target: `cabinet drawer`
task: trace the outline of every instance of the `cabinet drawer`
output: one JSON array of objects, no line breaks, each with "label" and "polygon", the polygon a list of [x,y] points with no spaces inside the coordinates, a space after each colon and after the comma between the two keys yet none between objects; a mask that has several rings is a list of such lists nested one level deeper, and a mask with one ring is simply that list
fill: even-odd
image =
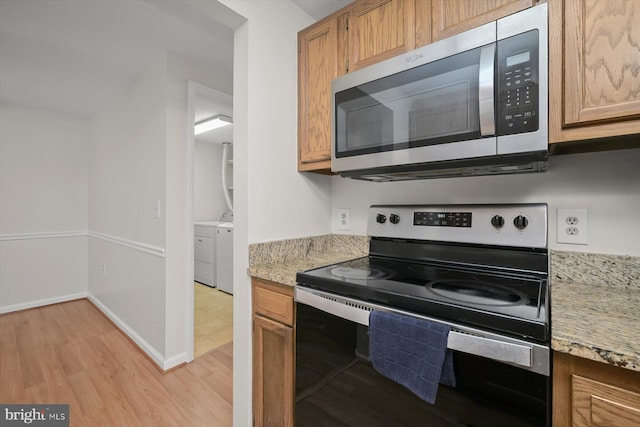
[{"label": "cabinet drawer", "polygon": [[258,285],[254,287],[254,293],[253,297],[255,314],[259,314],[287,325],[293,326],[294,320],[294,301],[292,295],[287,295],[265,287]]},{"label": "cabinet drawer", "polygon": [[208,237],[214,237],[215,231],[216,231],[216,227],[207,226],[199,225],[195,225],[194,228],[194,234],[195,236]]},{"label": "cabinet drawer", "polygon": [[601,382],[579,376],[572,375],[572,386],[573,426],[604,426],[631,427],[640,425],[640,394]]},{"label": "cabinet drawer", "polygon": [[194,260],[209,263],[214,263],[214,246],[213,237],[194,236]]}]

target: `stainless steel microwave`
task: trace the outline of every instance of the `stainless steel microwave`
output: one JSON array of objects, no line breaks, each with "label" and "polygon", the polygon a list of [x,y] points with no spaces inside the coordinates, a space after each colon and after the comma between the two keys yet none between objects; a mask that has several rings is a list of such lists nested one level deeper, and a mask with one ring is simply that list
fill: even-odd
[{"label": "stainless steel microwave", "polygon": [[343,176],[374,181],[384,181],[474,175],[532,172],[546,171],[548,152],[548,101],[547,4],[542,4],[346,75],[332,81],[332,170]]}]

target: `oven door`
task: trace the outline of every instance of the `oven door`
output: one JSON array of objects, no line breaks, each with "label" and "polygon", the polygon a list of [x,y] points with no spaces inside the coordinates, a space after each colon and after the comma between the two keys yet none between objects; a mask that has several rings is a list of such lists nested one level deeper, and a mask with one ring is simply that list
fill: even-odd
[{"label": "oven door", "polygon": [[451,326],[448,347],[453,350],[457,387],[440,386],[435,405],[428,404],[400,385],[384,377],[373,369],[368,357],[368,316],[371,310],[403,312],[298,286],[296,290],[297,313],[296,330],[296,425],[308,427],[321,426],[426,426],[551,426],[550,353],[547,347],[445,322]]}]

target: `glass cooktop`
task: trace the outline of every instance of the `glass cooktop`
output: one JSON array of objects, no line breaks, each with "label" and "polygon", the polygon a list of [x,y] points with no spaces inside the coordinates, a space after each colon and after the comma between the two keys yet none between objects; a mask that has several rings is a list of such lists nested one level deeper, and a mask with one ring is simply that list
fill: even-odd
[{"label": "glass cooktop", "polygon": [[404,261],[377,257],[365,257],[298,273],[297,282],[303,286],[413,312],[479,327],[487,328],[512,335],[532,338],[546,342],[549,338],[546,305],[547,282],[545,276],[522,272],[513,272],[487,267],[442,264],[431,262]]}]

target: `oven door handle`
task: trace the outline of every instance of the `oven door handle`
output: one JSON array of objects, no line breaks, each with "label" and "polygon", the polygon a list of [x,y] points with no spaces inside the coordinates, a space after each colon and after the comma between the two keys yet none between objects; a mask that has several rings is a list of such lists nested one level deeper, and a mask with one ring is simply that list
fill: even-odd
[{"label": "oven door handle", "polygon": [[447,347],[450,349],[491,359],[498,361],[514,364],[525,367],[532,367],[532,348],[528,346],[505,342],[454,331],[449,331]]},{"label": "oven door handle", "polygon": [[521,341],[511,342],[477,334],[477,330],[452,323],[394,309],[367,302],[358,301],[344,297],[340,297],[319,291],[311,291],[296,285],[295,294],[295,302],[302,303],[344,319],[367,326],[369,325],[369,315],[372,310],[395,312],[402,314],[448,325],[451,327],[448,337],[447,347],[450,349],[521,367],[548,376],[549,372],[548,356],[549,348]]}]

